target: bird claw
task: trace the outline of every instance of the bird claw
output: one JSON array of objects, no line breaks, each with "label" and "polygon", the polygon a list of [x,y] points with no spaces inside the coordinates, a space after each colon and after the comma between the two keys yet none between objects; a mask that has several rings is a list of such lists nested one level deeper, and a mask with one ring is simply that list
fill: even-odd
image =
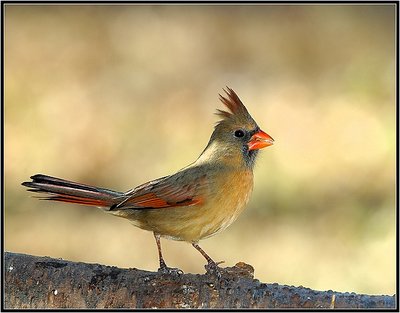
[{"label": "bird claw", "polygon": [[205,267],[207,274],[214,275],[216,275],[219,280],[222,276],[222,273],[223,269],[217,265],[224,263],[225,261],[214,262],[213,260],[213,262],[209,262]]},{"label": "bird claw", "polygon": [[172,268],[165,266],[164,267],[160,267],[158,270],[158,273],[163,274],[171,275],[175,276],[179,276],[184,274],[184,273],[181,269],[177,268]]}]

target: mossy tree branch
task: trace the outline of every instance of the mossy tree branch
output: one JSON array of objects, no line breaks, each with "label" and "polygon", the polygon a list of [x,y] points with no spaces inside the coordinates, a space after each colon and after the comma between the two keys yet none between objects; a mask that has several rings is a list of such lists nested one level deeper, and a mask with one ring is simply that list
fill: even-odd
[{"label": "mossy tree branch", "polygon": [[196,274],[169,275],[135,269],[124,269],[96,264],[89,264],[35,256],[6,252],[4,261],[5,285],[4,305],[6,309],[71,308],[392,308],[396,307],[395,296],[376,296],[328,291],[317,291],[306,288],[261,283],[253,277],[254,270],[250,265],[239,263],[230,268],[224,268],[221,279],[207,274]]}]

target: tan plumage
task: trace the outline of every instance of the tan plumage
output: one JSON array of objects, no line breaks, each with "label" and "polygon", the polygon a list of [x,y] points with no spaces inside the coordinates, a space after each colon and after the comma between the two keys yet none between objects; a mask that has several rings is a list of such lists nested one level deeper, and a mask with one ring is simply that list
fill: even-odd
[{"label": "tan plumage", "polygon": [[165,264],[161,253],[160,236],[190,242],[208,261],[208,270],[218,271],[217,265],[198,245],[198,241],[211,236],[225,229],[240,215],[249,199],[253,186],[253,165],[259,149],[273,144],[273,139],[260,129],[234,91],[228,87],[226,92],[227,97],[219,96],[229,111],[218,110],[217,114],[223,119],[217,123],[208,144],[197,160],[193,163],[172,175],[151,181],[124,193],[68,181],[40,174],[32,176],[33,181],[23,183],[30,191],[50,194],[42,199],[96,206],[103,208],[106,212],[127,219],[136,226],[154,233],[159,251],[160,263],[160,271],[172,271]]}]

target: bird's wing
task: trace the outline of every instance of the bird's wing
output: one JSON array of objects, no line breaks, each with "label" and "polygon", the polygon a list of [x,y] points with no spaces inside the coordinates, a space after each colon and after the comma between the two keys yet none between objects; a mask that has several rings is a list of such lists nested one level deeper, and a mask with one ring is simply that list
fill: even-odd
[{"label": "bird's wing", "polygon": [[200,204],[204,201],[204,193],[207,189],[208,185],[208,180],[207,175],[204,171],[188,169],[170,176],[164,177],[141,185],[132,190],[125,193],[120,202],[112,207],[111,210],[116,209],[157,209],[181,206],[192,206]]}]

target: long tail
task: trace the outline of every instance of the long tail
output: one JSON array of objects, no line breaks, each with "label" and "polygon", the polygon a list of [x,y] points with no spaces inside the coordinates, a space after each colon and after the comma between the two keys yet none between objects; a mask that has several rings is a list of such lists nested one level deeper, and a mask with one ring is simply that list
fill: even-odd
[{"label": "long tail", "polygon": [[124,194],[123,193],[97,187],[82,184],[40,174],[37,175],[31,176],[32,182],[23,182],[22,185],[28,187],[28,191],[42,193],[46,193],[49,195],[41,197],[41,199],[73,203],[101,207],[110,207],[121,201],[120,197]]}]

